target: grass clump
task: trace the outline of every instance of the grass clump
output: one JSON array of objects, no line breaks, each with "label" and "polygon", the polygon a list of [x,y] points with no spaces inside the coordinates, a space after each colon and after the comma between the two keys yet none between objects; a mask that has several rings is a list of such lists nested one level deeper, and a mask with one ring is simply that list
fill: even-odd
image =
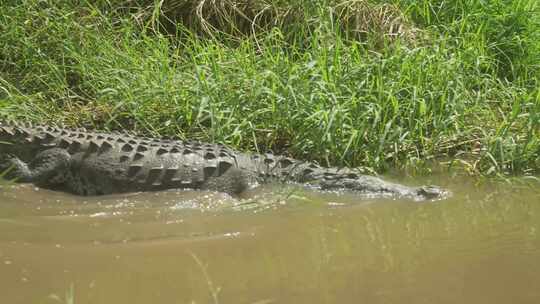
[{"label": "grass clump", "polygon": [[142,133],[194,138],[222,142],[243,149],[277,152],[334,165],[366,166],[381,171],[390,167],[415,166],[429,160],[454,160],[466,166],[471,172],[487,174],[508,173],[535,174],[540,166],[540,92],[538,88],[540,43],[540,14],[536,1],[492,1],[488,4],[477,0],[444,1],[368,1],[320,0],[306,5],[299,1],[212,1],[196,0],[174,1],[107,1],[87,2],[26,0],[2,4],[0,12],[0,113],[13,118],[112,129],[133,129]]},{"label": "grass clump", "polygon": [[121,13],[130,12],[138,24],[166,33],[175,34],[179,24],[193,32],[209,37],[215,38],[216,34],[234,40],[240,38],[263,36],[273,30],[278,29],[291,40],[304,39],[315,32],[320,25],[321,21],[334,23],[349,38],[366,40],[368,36],[377,36],[389,38],[401,37],[408,39],[414,39],[416,29],[406,19],[397,6],[386,3],[375,3],[364,0],[337,0],[311,1],[291,0],[287,1],[265,0],[252,1],[248,0],[227,0],[211,1],[207,0],[161,1],[143,0],[135,3],[131,1],[119,1],[115,6],[123,9],[117,10]]}]

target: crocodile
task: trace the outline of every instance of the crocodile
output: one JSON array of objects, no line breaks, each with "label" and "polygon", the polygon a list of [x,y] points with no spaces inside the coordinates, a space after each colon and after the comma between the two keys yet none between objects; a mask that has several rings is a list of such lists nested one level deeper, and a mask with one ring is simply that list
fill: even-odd
[{"label": "crocodile", "polygon": [[274,181],[298,183],[323,190],[346,190],[374,196],[409,198],[418,201],[445,198],[449,192],[437,186],[410,187],[386,181],[375,176],[361,174],[358,169],[330,167],[324,167],[312,162],[304,161],[281,155],[239,152],[222,144],[160,138],[151,138],[120,132],[89,131],[83,128],[75,129],[45,125],[37,125],[0,120],[0,173],[4,172],[4,177],[19,182],[32,183],[39,187],[67,192],[78,195],[102,195],[106,194],[174,189],[203,189],[237,195],[254,186]]}]

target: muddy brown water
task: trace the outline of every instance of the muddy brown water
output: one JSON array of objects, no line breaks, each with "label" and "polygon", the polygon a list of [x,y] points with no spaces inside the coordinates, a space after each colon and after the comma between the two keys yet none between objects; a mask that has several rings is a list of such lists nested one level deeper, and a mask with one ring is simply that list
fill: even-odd
[{"label": "muddy brown water", "polygon": [[540,303],[540,193],[538,185],[490,183],[464,178],[450,178],[440,176],[420,181],[404,180],[405,184],[435,183],[451,189],[454,196],[442,201],[423,203],[363,197],[351,194],[324,193],[292,186],[268,186],[253,191],[240,200],[211,192],[174,191],[93,197],[80,197],[36,188],[31,185],[3,186],[0,190],[0,303],[292,303]]}]

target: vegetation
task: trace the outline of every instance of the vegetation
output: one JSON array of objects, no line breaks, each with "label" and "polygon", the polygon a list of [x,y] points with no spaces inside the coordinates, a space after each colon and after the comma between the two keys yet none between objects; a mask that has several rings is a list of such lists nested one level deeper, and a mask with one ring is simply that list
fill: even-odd
[{"label": "vegetation", "polygon": [[540,4],[535,0],[455,0],[324,0],[312,1],[290,0],[175,0],[167,1],[121,0],[81,1],[57,0],[6,0],[0,6],[0,115],[11,118],[104,129],[128,129],[141,133],[222,142],[241,149],[277,152],[334,165],[364,166],[380,171],[393,167],[419,166],[427,161],[449,161],[461,164],[471,172],[485,174],[536,174],[540,166]]}]

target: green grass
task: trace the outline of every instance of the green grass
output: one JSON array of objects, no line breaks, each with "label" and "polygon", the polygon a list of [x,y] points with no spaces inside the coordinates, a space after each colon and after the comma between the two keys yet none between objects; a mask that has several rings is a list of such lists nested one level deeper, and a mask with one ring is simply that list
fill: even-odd
[{"label": "green grass", "polygon": [[418,167],[427,162],[449,161],[476,174],[537,174],[540,167],[540,5],[534,0],[505,1],[501,0],[415,1],[410,0],[368,1],[323,0],[311,2],[267,0],[249,1],[213,1],[192,0],[160,2],[144,1],[46,1],[4,1],[0,8],[0,114],[11,118],[105,129],[129,129],[145,134],[195,138],[226,143],[240,149],[277,152],[334,165],[364,166],[380,171],[395,167]]}]

